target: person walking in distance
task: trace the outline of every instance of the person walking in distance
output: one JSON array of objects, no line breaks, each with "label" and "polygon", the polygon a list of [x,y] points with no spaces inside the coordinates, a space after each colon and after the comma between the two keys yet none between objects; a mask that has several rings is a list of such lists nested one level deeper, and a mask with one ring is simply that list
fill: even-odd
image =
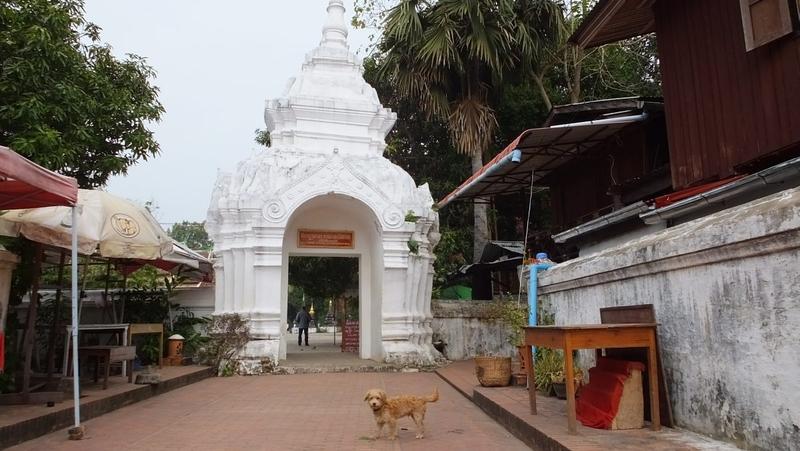
[{"label": "person walking in distance", "polygon": [[308,331],[309,325],[312,319],[311,315],[308,312],[306,306],[302,306],[302,310],[298,312],[294,321],[298,328],[298,345],[301,346],[302,344],[302,337],[305,333],[305,346],[309,346],[308,341]]}]

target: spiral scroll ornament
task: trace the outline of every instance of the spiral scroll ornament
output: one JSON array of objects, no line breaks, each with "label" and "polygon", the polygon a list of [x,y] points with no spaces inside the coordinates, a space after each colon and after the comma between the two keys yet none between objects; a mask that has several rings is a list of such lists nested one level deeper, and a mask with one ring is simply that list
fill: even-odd
[{"label": "spiral scroll ornament", "polygon": [[273,222],[279,222],[283,219],[286,214],[286,210],[285,206],[282,201],[278,200],[272,200],[267,202],[263,209],[263,215],[266,220]]},{"label": "spiral scroll ornament", "polygon": [[391,228],[395,228],[400,227],[403,223],[405,219],[404,215],[398,208],[394,207],[390,207],[385,210],[383,214],[383,220],[387,227]]}]

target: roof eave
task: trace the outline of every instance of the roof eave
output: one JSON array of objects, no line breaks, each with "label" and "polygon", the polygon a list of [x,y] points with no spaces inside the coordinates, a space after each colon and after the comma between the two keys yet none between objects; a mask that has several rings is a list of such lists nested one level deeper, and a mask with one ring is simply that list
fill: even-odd
[{"label": "roof eave", "polygon": [[[629,0],[600,0],[581,23],[567,41],[581,48],[592,48],[651,33],[655,31],[652,9],[653,0],[641,0],[635,1],[635,5],[631,6]],[[605,28],[614,21],[617,29],[611,31]],[[622,13],[623,18],[616,17],[618,13]]]}]

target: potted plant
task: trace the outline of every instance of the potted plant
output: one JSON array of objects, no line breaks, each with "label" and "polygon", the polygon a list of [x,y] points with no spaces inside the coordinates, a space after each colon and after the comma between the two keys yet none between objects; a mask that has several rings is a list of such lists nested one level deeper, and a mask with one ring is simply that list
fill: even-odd
[{"label": "potted plant", "polygon": [[146,365],[157,365],[161,354],[161,350],[159,344],[158,337],[153,335],[143,338],[140,349],[142,355],[140,359],[141,362]]},{"label": "potted plant", "polygon": [[[511,357],[481,353],[474,358],[476,375],[482,386],[506,386],[510,384],[512,375],[511,362]],[[519,348],[523,343],[524,332],[522,328],[527,324],[527,308],[513,301],[500,301],[492,304],[490,312],[490,316],[500,321],[507,326],[507,341]],[[519,352],[521,357],[524,353]]]},{"label": "potted plant", "polygon": [[535,379],[534,383],[537,390],[548,395],[552,392],[553,379],[559,380],[555,375],[559,373],[563,372],[564,365],[563,358],[560,351],[548,348],[536,348],[535,369]]},{"label": "potted plant", "polygon": [[[551,387],[557,398],[562,399],[567,399],[566,379],[563,370],[562,371],[558,371],[551,374]],[[574,368],[573,374],[574,388],[576,392],[582,384],[583,378],[583,371],[579,368]]]},{"label": "potted plant", "polygon": [[494,307],[495,311],[495,316],[501,320],[507,327],[507,342],[511,344],[517,348],[517,352],[520,362],[520,372],[526,374],[528,365],[530,365],[530,356],[526,351],[524,344],[524,327],[528,325],[528,309],[526,305],[513,301],[497,302]]}]

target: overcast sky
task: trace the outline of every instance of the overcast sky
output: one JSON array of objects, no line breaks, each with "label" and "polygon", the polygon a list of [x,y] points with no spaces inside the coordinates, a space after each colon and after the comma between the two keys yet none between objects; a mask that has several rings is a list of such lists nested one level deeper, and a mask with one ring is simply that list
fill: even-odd
[{"label": "overcast sky", "polygon": [[[107,191],[143,203],[151,199],[158,206],[157,217],[165,226],[184,220],[201,221],[205,219],[211,192],[218,169],[231,172],[237,163],[257,149],[253,140],[255,128],[264,128],[263,111],[265,99],[281,96],[289,78],[299,72],[305,54],[318,44],[326,15],[327,0],[124,0],[86,0],[86,18],[103,28],[102,40],[111,44],[116,54],[134,53],[146,57],[158,74],[154,84],[160,88],[160,99],[166,110],[161,122],[152,126],[161,148],[161,155],[129,169],[128,176],[113,178],[107,186]],[[369,32],[351,29],[349,39],[351,49],[357,51],[366,47]],[[352,0],[345,0],[348,20],[352,14]]]}]

